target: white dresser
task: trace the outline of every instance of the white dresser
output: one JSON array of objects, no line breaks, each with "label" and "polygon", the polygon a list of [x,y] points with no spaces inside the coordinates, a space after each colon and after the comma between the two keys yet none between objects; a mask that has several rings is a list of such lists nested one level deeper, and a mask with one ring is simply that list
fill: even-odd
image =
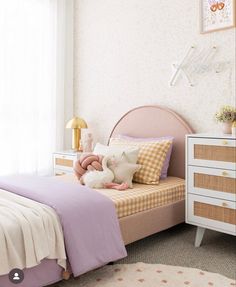
[{"label": "white dresser", "polygon": [[229,135],[192,134],[186,136],[186,222],[198,226],[195,241],[195,246],[199,247],[203,238],[204,234],[206,228],[234,235],[236,235],[236,138]]}]

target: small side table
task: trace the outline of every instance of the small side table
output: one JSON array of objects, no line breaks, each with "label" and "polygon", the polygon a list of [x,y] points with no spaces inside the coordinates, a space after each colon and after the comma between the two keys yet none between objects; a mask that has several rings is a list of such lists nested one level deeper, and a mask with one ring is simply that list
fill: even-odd
[{"label": "small side table", "polygon": [[73,167],[74,161],[78,159],[82,153],[81,152],[65,151],[60,151],[62,152],[57,152],[53,153],[53,169],[54,175],[58,176],[66,174],[70,174],[73,173]]}]

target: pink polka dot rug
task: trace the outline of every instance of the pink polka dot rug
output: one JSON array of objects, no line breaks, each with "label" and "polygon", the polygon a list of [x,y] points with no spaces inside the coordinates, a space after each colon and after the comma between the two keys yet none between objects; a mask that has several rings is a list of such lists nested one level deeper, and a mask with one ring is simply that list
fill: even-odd
[{"label": "pink polka dot rug", "polygon": [[134,263],[136,264],[129,264],[109,265],[91,272],[78,278],[79,286],[88,287],[231,287],[236,286],[236,281],[225,277],[219,274],[207,272],[199,269],[175,266],[156,264]]}]

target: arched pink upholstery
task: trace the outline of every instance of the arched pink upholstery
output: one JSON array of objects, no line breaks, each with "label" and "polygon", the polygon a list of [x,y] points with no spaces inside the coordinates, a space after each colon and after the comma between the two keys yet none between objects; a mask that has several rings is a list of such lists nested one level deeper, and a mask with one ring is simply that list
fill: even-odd
[{"label": "arched pink upholstery", "polygon": [[113,129],[111,133],[110,137],[120,134],[136,137],[153,137],[174,136],[174,143],[173,148],[168,175],[183,178],[185,178],[185,135],[193,132],[192,128],[190,127],[188,123],[183,120],[178,114],[171,110],[163,107],[155,106],[142,106],[134,109],[126,113],[117,123]]}]

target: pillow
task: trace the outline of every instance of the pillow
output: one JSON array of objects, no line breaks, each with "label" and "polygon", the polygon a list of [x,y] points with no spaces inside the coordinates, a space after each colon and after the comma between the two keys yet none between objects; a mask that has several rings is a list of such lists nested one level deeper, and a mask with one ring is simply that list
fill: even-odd
[{"label": "pillow", "polygon": [[170,140],[171,142],[170,148],[169,149],[166,155],[166,156],[162,169],[160,178],[163,179],[165,179],[167,176],[169,165],[170,160],[172,151],[173,143],[174,138],[171,136],[162,137],[156,138],[140,138],[132,137],[124,135],[119,135],[118,138],[124,139],[129,141],[142,142],[156,142],[166,140]]},{"label": "pillow", "polygon": [[160,178],[162,167],[171,144],[171,140],[166,140],[155,142],[131,142],[123,139],[117,138],[111,138],[109,143],[112,147],[116,146],[125,147],[139,147],[138,159],[137,163],[142,165],[141,169],[137,172],[135,174],[133,179],[135,182],[147,184],[158,184]]},{"label": "pillow", "polygon": [[109,169],[113,171],[114,177],[113,183],[114,182],[119,184],[123,183],[127,183],[128,185],[128,187],[132,188],[132,184],[133,176],[141,167],[141,165],[130,163],[129,162],[126,157],[125,154],[124,152],[122,156],[112,156],[110,160],[109,158],[108,165]]},{"label": "pillow", "polygon": [[112,155],[121,157],[124,152],[129,163],[137,164],[139,148],[138,147],[134,147],[118,146],[109,146],[98,143],[97,143],[95,147],[93,152],[95,155],[112,156]]}]

